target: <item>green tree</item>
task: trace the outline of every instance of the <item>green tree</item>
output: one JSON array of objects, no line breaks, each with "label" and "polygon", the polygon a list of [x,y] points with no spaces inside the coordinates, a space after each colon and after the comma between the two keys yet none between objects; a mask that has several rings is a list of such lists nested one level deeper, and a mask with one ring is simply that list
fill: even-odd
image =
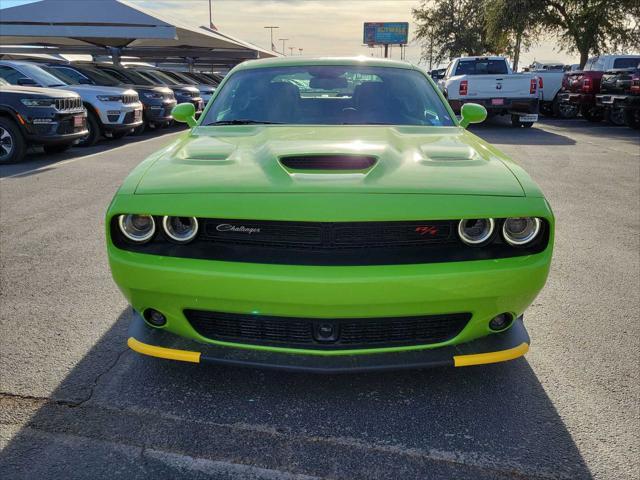
[{"label": "green tree", "polygon": [[507,45],[507,53],[513,58],[513,70],[517,72],[521,51],[526,50],[535,42],[539,34],[544,7],[542,0],[486,0],[485,7],[485,18],[487,35],[494,44]]},{"label": "green tree", "polygon": [[639,30],[640,16],[640,6],[637,0],[543,0],[544,5],[543,22],[549,28],[559,34],[562,46],[569,52],[580,52],[580,68],[584,66],[590,54],[599,54],[605,52],[613,52],[630,47],[637,49],[640,45],[640,34]]},{"label": "green tree", "polygon": [[482,55],[488,53],[502,53],[505,49],[506,45],[489,38],[487,34],[485,20],[485,1],[471,0],[422,0],[420,6],[412,10],[413,17],[418,27],[415,37],[422,42],[422,58],[429,63],[430,68],[445,59],[465,55]]}]

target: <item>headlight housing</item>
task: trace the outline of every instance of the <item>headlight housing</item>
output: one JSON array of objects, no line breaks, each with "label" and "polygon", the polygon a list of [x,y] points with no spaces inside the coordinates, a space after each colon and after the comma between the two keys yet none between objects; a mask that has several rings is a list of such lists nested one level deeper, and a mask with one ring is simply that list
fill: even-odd
[{"label": "headlight housing", "polygon": [[539,218],[533,217],[515,217],[513,218],[507,218],[504,222],[502,230],[503,236],[507,243],[513,246],[519,246],[527,244],[534,240],[538,235],[541,229],[541,222]]},{"label": "headlight housing", "polygon": [[186,243],[191,241],[196,235],[198,231],[198,220],[194,217],[188,217],[166,216],[163,219],[163,228],[166,235],[175,242],[180,243]]},{"label": "headlight housing", "polygon": [[55,107],[55,99],[49,98],[40,99],[32,98],[26,98],[20,100],[22,104],[28,107]]},{"label": "headlight housing", "polygon": [[97,95],[97,99],[104,102],[121,102],[123,101],[123,97],[119,95]]},{"label": "headlight housing", "polygon": [[162,99],[164,98],[163,94],[155,92],[141,92],[141,94],[144,98],[151,99]]},{"label": "headlight housing", "polygon": [[148,242],[154,236],[156,228],[154,218],[149,215],[125,214],[119,216],[118,221],[120,230],[125,237],[132,242],[140,244]]},{"label": "headlight housing", "polygon": [[461,240],[468,245],[481,245],[488,241],[492,237],[495,226],[495,221],[491,218],[486,218],[482,219],[462,219],[458,224],[458,233]]}]

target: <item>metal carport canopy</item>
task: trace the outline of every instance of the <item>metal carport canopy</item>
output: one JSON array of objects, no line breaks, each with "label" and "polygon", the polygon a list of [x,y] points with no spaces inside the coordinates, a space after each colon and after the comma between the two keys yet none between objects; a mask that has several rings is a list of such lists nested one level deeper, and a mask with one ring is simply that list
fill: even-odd
[{"label": "metal carport canopy", "polygon": [[205,56],[210,58],[218,56],[227,60],[238,60],[274,56],[274,53],[205,28],[192,26],[164,18],[155,12],[148,11],[125,0],[41,0],[33,3],[0,10],[0,44],[6,48],[11,45],[37,47],[58,53],[105,54],[105,49],[117,54],[135,56],[142,58],[146,55],[155,56],[159,54],[184,58]]}]

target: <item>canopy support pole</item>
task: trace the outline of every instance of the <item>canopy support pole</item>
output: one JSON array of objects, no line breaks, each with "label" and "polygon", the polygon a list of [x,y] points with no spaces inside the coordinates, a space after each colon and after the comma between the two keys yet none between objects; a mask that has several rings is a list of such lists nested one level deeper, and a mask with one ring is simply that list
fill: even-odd
[{"label": "canopy support pole", "polygon": [[111,55],[113,64],[119,66],[120,64],[121,49],[117,47],[108,47],[110,54]]}]

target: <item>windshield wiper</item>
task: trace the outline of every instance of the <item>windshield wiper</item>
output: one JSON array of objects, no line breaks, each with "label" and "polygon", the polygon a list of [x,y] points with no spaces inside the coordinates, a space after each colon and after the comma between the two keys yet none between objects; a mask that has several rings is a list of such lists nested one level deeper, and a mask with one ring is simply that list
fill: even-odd
[{"label": "windshield wiper", "polygon": [[245,119],[238,119],[236,120],[232,120],[218,121],[206,124],[206,126],[227,125],[239,125],[260,124],[282,124],[281,122],[277,122],[261,121]]}]

